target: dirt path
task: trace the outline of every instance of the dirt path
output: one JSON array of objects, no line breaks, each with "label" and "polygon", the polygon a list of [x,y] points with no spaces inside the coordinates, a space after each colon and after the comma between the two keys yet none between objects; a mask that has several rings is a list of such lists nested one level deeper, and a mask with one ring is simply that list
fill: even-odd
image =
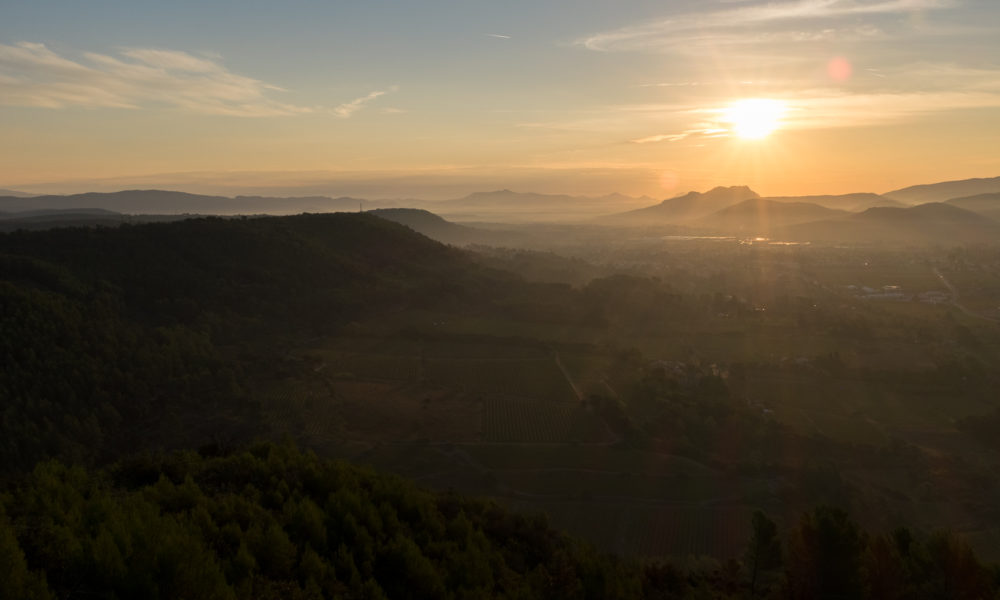
[{"label": "dirt path", "polygon": [[938,268],[934,267],[932,271],[949,291],[951,294],[951,299],[950,303],[968,316],[996,323],[1000,323],[1000,319],[997,319],[983,315],[972,310],[963,305],[959,302],[960,294],[956,287],[943,275]]},{"label": "dirt path", "polygon": [[584,398],[582,393],[561,361],[560,355],[557,351],[553,350],[553,356],[556,364],[564,376],[567,382],[573,390],[579,402],[583,402]]}]

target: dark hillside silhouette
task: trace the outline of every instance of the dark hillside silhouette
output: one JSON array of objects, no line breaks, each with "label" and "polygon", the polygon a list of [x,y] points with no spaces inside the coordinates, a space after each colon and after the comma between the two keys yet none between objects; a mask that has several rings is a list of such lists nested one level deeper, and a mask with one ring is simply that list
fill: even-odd
[{"label": "dark hillside silhouette", "polygon": [[476,244],[493,245],[501,245],[517,238],[517,234],[510,234],[461,225],[451,222],[431,212],[421,209],[399,208],[369,210],[370,214],[404,225],[430,238],[447,244],[458,245]]},{"label": "dark hillside silhouette", "polygon": [[[485,289],[494,290],[503,278],[474,264],[467,256],[389,221],[361,213],[244,219],[202,219],[98,229],[74,228],[0,234],[0,324],[4,369],[0,370],[0,396],[6,401],[0,455],[3,471],[18,471],[49,455],[80,461],[100,458],[140,444],[161,444],[160,433],[182,440],[190,435],[160,420],[165,414],[200,413],[197,427],[219,427],[213,419],[223,414],[239,415],[234,423],[244,436],[255,426],[255,408],[242,384],[244,367],[266,371],[252,355],[272,356],[289,340],[327,333],[361,316],[417,304],[453,307],[481,301]],[[235,361],[225,347],[240,347],[245,357]]]}]

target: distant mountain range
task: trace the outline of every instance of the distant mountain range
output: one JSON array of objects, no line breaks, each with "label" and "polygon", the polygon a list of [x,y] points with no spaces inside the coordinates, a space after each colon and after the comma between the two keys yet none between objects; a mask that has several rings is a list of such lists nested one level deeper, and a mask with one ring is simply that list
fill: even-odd
[{"label": "distant mountain range", "polygon": [[354,198],[300,197],[282,198],[251,196],[224,197],[193,194],[182,192],[158,190],[127,190],[113,193],[88,193],[68,195],[50,195],[29,197],[15,196],[0,196],[0,211],[8,212],[47,209],[65,210],[98,208],[125,214],[201,214],[205,215],[260,214],[289,214],[307,212],[346,212],[357,211],[366,201]]},{"label": "distant mountain range", "polygon": [[880,242],[896,244],[918,244],[995,243],[1000,242],[1000,222],[983,215],[947,203],[926,203],[907,208],[878,207],[844,217],[786,226],[775,233],[783,239],[799,241],[845,243],[867,243]]},{"label": "distant mountain range", "polygon": [[34,195],[29,193],[13,190],[0,188],[0,196],[23,197],[30,197]]},{"label": "distant mountain range", "polygon": [[575,196],[560,194],[544,194],[525,192],[516,192],[506,189],[488,192],[477,192],[459,199],[438,202],[438,206],[457,206],[475,208],[500,205],[512,208],[533,208],[542,205],[603,205],[611,203],[640,203],[654,200],[648,196],[634,197],[616,193],[600,196]]},{"label": "distant mountain range", "polygon": [[775,197],[767,197],[768,200],[779,202],[809,203],[832,209],[859,212],[870,208],[887,206],[904,207],[908,205],[882,195],[871,193],[852,193],[840,195],[822,195]]},{"label": "distant mountain range", "polygon": [[665,200],[656,205],[613,215],[607,218],[612,222],[622,224],[649,225],[659,223],[683,224],[703,226],[721,226],[727,229],[738,228],[742,225],[759,225],[767,223],[768,227],[825,218],[835,215],[828,211],[860,211],[876,206],[906,206],[896,201],[874,193],[859,193],[840,195],[828,195],[769,197],[762,197],[747,186],[715,187],[707,192],[692,192]]},{"label": "distant mountain range", "polygon": [[611,211],[640,207],[656,200],[647,196],[633,197],[615,193],[601,196],[575,196],[559,194],[543,194],[527,192],[518,192],[505,189],[496,191],[474,193],[459,199],[424,203],[423,207],[448,217],[469,221],[525,222],[530,221],[563,221],[588,218],[606,214]]},{"label": "distant mountain range", "polygon": [[886,193],[885,196],[911,205],[932,202],[944,202],[950,199],[990,193],[1000,193],[1000,177],[992,178],[978,178],[913,186]]},{"label": "distant mountain range", "polygon": [[665,200],[655,205],[612,215],[605,219],[616,224],[650,225],[662,223],[683,223],[706,217],[712,214],[746,200],[760,198],[758,194],[746,186],[720,187],[701,193],[693,191],[681,196]]},{"label": "distant mountain range", "polygon": [[[867,193],[815,196],[762,196],[746,186],[715,187],[707,192],[692,192],[665,200],[658,204],[610,216],[613,221],[620,223],[630,222],[647,225],[653,222],[672,223],[690,223],[708,218],[748,200],[762,200],[766,202],[746,206],[731,213],[717,215],[731,224],[742,215],[749,218],[753,214],[760,218],[766,218],[760,211],[766,211],[769,219],[776,219],[782,223],[796,221],[802,216],[808,216],[811,210],[814,219],[829,215],[800,206],[805,204],[831,210],[856,212],[877,206],[907,206],[900,202],[875,194]],[[790,204],[801,205],[795,208],[783,208],[778,204]]]},{"label": "distant mountain range", "polygon": [[[621,226],[681,225],[710,232],[742,236],[766,236],[792,241],[913,244],[936,243],[1000,243],[1000,190],[963,197],[948,196],[962,191],[1000,188],[1000,178],[959,181],[909,188],[885,195],[866,193],[788,197],[762,197],[747,186],[718,187],[706,192],[692,192],[662,201],[658,204],[605,217],[601,222]],[[909,202],[923,198],[944,196],[947,202],[924,202],[914,206]]]},{"label": "distant mountain range", "polygon": [[698,224],[710,228],[735,233],[744,233],[748,235],[767,235],[777,228],[789,225],[845,216],[851,214],[846,211],[827,208],[816,204],[803,202],[780,201],[764,198],[752,198],[720,210],[699,220]]},{"label": "distant mountain range", "polygon": [[965,197],[951,199],[946,202],[948,204],[978,213],[1000,221],[1000,192],[988,193]]},{"label": "distant mountain range", "polygon": [[71,210],[89,208],[98,208],[125,214],[190,214],[213,215],[258,214],[293,214],[305,212],[354,212],[360,210],[405,207],[429,209],[439,214],[468,221],[508,221],[515,222],[580,219],[624,208],[633,208],[655,201],[649,197],[633,197],[617,194],[593,197],[513,192],[509,190],[477,193],[458,199],[445,201],[397,200],[370,201],[351,197],[334,198],[321,196],[291,197],[241,196],[233,197],[203,195],[161,190],[127,190],[118,192],[25,197],[21,195],[0,195],[0,213],[44,209]]},{"label": "distant mountain range", "polygon": [[[310,196],[286,198],[259,196],[223,197],[162,190],[129,190],[117,192],[27,197],[23,194],[0,196],[0,230],[75,225],[114,225],[130,219],[124,215],[143,215],[137,220],[164,220],[187,214],[213,215],[290,214],[305,212],[348,212],[377,210],[378,216],[404,224],[425,235],[450,244],[516,245],[520,241],[516,232],[468,226],[475,222],[522,224],[533,223],[583,223],[627,227],[679,226],[736,235],[782,237],[820,241],[979,241],[1000,242],[1000,177],[913,186],[885,194],[863,193],[828,195],[763,197],[747,186],[717,187],[704,192],[694,191],[658,202],[651,198],[621,195],[579,196],[517,192],[508,189],[477,193],[448,201],[367,201],[351,197]],[[927,206],[929,198],[937,205]]]}]

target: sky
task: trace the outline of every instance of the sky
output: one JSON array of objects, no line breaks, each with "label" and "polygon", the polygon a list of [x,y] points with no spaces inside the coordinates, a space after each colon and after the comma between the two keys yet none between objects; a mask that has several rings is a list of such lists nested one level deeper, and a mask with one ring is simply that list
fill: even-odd
[{"label": "sky", "polygon": [[[766,196],[885,191],[916,184],[1000,174],[1000,2],[993,0],[524,0],[221,1],[0,0],[0,153],[0,188],[61,193],[155,187],[196,192],[442,199],[490,189],[598,195],[614,192],[663,198],[722,185],[749,185]],[[773,132],[753,140],[742,137],[731,106],[744,99],[766,99],[779,108]]]}]

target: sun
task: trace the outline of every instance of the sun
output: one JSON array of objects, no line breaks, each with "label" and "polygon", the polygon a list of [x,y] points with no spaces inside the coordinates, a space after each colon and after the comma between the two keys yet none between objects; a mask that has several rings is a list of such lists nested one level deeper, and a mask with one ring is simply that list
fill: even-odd
[{"label": "sun", "polygon": [[740,139],[755,140],[764,138],[779,128],[786,108],[785,103],[773,99],[754,98],[735,101],[723,110],[723,120],[731,125],[731,129]]}]

